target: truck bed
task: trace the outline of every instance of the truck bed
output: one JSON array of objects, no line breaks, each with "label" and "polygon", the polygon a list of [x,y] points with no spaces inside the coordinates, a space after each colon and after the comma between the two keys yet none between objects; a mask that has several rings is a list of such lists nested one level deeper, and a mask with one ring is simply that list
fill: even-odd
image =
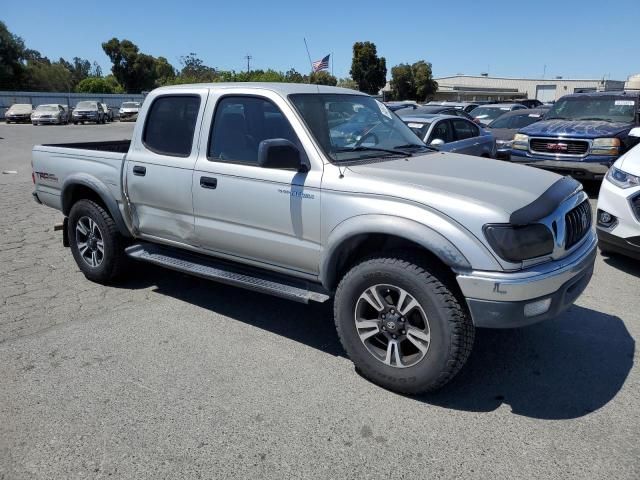
[{"label": "truck bed", "polygon": [[74,149],[90,150],[99,151],[121,153],[127,153],[131,142],[130,140],[116,140],[114,141],[81,142],[71,143],[43,144],[42,147],[56,147]]}]

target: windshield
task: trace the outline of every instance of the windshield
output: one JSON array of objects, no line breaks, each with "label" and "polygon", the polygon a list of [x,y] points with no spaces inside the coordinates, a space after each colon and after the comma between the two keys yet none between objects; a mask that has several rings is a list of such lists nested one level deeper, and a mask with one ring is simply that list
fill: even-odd
[{"label": "windshield", "polygon": [[620,96],[585,96],[583,97],[574,97],[562,98],[555,103],[545,117],[546,120],[555,119],[580,120],[597,120],[611,122],[620,122],[629,123],[633,122],[638,108],[636,102],[633,98]]},{"label": "windshield", "polygon": [[39,105],[36,109],[36,111],[41,111],[56,112],[58,111],[58,107],[55,105]]},{"label": "windshield", "polygon": [[77,104],[76,109],[78,109],[97,110],[97,102],[87,101],[82,101]]},{"label": "windshield", "polygon": [[511,110],[509,107],[478,107],[471,111],[470,114],[473,117],[482,121],[493,120],[497,118],[501,115]]},{"label": "windshield", "polygon": [[123,104],[122,102],[121,108],[138,108],[139,106],[139,104],[135,102],[124,102]]},{"label": "windshield", "polygon": [[380,157],[390,155],[410,155],[409,151],[427,149],[423,142],[393,113],[384,105],[371,97],[360,95],[338,94],[293,94],[290,98],[314,137],[328,157],[335,162],[360,160],[365,158]]},{"label": "windshield", "polygon": [[509,116],[502,117],[498,119],[491,123],[491,128],[498,129],[504,128],[505,129],[518,129],[523,128],[533,123],[542,119],[542,114],[538,113],[534,113],[530,114],[524,114]]},{"label": "windshield", "polygon": [[30,113],[32,110],[32,106],[29,104],[14,104],[16,105],[11,106],[9,110],[10,112],[15,113]]}]

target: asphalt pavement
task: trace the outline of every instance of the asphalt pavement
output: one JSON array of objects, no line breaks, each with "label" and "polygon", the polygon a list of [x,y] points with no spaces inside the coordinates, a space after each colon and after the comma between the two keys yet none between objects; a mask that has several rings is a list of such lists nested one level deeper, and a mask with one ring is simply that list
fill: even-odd
[{"label": "asphalt pavement", "polygon": [[107,287],[91,283],[81,274],[53,225],[62,221],[61,213],[36,204],[31,197],[31,148],[33,144],[130,138],[134,124],[36,127],[0,124],[0,170],[0,187],[0,480],[18,479],[311,478],[323,479],[532,478],[640,479],[640,376],[636,341],[640,335],[640,262],[617,257],[597,259],[594,277],[577,304],[557,319],[522,329],[478,332],[473,353],[463,371],[439,393],[407,398],[381,389],[359,376],[343,353],[333,326],[331,305],[302,305],[139,264],[122,285]]}]

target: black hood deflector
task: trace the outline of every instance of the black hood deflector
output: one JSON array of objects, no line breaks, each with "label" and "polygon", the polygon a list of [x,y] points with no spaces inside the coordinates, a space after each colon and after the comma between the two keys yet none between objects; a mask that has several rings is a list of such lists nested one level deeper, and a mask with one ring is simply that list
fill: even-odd
[{"label": "black hood deflector", "polygon": [[559,204],[572,195],[581,188],[581,184],[571,177],[565,176],[557,181],[550,187],[539,197],[531,203],[513,212],[510,217],[510,223],[513,225],[527,225],[548,216],[556,210]]}]

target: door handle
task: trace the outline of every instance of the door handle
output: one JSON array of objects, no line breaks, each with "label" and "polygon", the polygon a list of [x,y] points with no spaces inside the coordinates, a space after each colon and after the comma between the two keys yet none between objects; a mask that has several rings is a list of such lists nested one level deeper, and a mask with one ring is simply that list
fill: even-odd
[{"label": "door handle", "polygon": [[201,178],[200,176],[200,186],[203,188],[212,189],[216,189],[217,187],[217,179],[215,178],[202,176]]},{"label": "door handle", "polygon": [[133,174],[137,176],[145,176],[146,174],[146,167],[142,166],[134,166],[133,169]]}]

